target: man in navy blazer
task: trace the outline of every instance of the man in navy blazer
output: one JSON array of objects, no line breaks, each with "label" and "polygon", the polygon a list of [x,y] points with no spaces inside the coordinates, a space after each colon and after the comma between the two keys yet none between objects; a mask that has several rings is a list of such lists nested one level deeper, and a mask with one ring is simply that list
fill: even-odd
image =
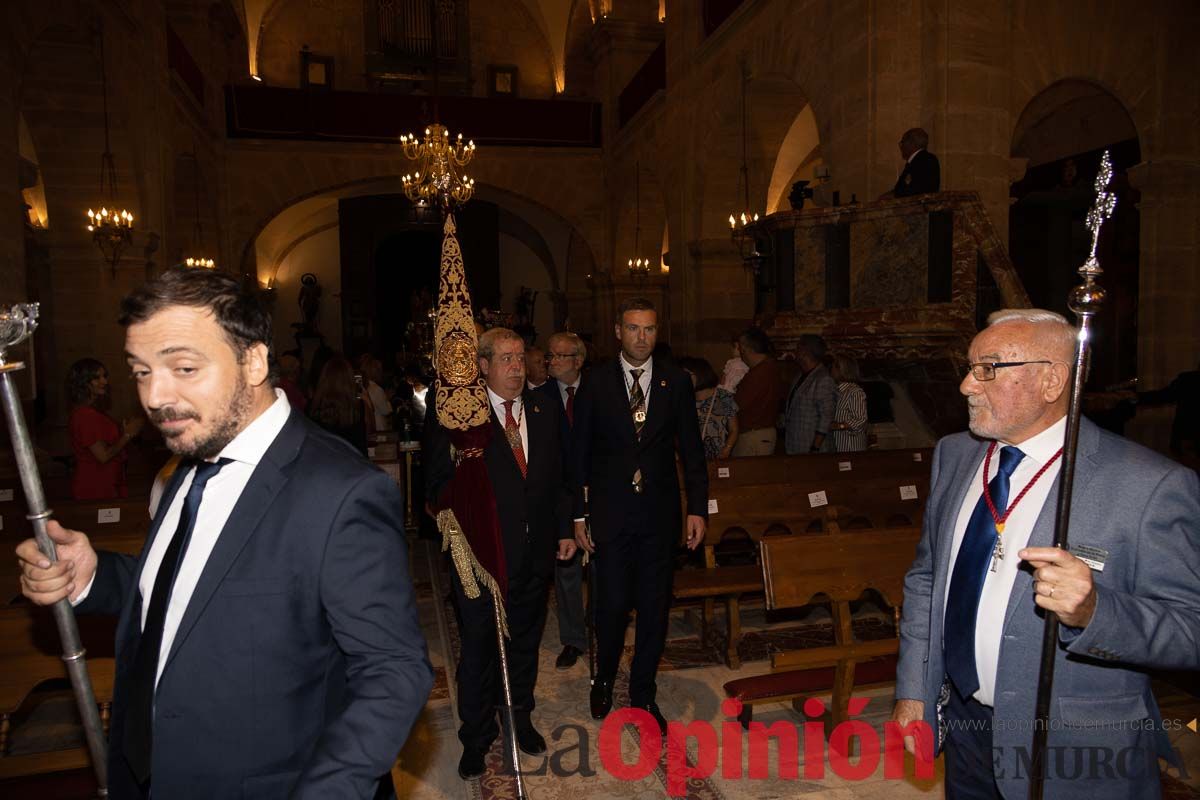
[{"label": "man in navy blazer", "polygon": [[1193,670],[1200,666],[1200,487],[1194,472],[1081,419],[1071,513],[1070,552],[1052,548],[1061,447],[1063,443],[1075,330],[1057,313],[1026,309],[997,312],[969,347],[970,369],[960,388],[968,400],[971,432],[943,438],[935,451],[923,535],[906,579],[894,719],[903,724],[917,723],[905,745],[926,752],[945,747],[947,797],[1027,798],[1044,613],[1053,610],[1061,620],[1050,716],[1046,798],[1140,798],[1160,796],[1158,757],[1175,760],[1150,686],[1150,669]]},{"label": "man in navy blazer", "polygon": [[[592,717],[600,720],[611,710],[613,685],[624,644],[630,609],[637,610],[636,636],[629,686],[629,703],[648,712],[666,735],[667,723],[657,703],[656,669],[665,647],[676,548],[684,529],[688,548],[695,549],[703,541],[707,523],[707,471],[691,379],[670,360],[652,357],[657,339],[657,313],[651,301],[634,297],[619,305],[615,331],[622,348],[615,361],[593,369],[577,404],[572,456],[576,464],[575,531],[577,544],[595,554],[597,669],[589,700]],[[686,528],[681,523],[680,487],[675,455],[679,454],[686,493]],[[584,523],[583,487],[588,487],[592,538],[588,536]]]},{"label": "man in navy blazer", "polygon": [[905,160],[905,166],[889,196],[899,198],[940,191],[940,161],[927,150],[929,139],[928,135],[921,127],[905,131],[899,143],[900,154]]},{"label": "man in navy blazer", "polygon": [[417,618],[402,526],[402,499],[394,483],[346,446],[295,413],[270,380],[270,317],[238,282],[214,272],[168,271],[123,300],[127,355],[143,406],[174,452],[184,457],[163,494],[146,544],[139,558],[93,550],[85,534],[50,524],[60,560],[51,567],[29,539],[19,546],[23,593],[43,606],[69,596],[79,611],[118,614],[115,684],[109,743],[109,798],[371,798],[391,788],[390,769],[433,683]]}]

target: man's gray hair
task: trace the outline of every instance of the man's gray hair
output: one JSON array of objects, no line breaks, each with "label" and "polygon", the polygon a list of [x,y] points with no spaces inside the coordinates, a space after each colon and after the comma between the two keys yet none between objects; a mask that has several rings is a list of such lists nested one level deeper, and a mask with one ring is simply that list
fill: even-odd
[{"label": "man's gray hair", "polygon": [[567,343],[574,349],[576,356],[586,360],[587,352],[586,344],[577,334],[567,331],[553,333],[548,339],[548,347],[553,347],[555,340]]},{"label": "man's gray hair", "polygon": [[987,327],[1013,322],[1022,322],[1033,325],[1044,326],[1045,333],[1038,339],[1067,354],[1074,354],[1078,330],[1063,315],[1049,310],[1032,308],[1002,309],[989,315],[987,319]]},{"label": "man's gray hair", "polygon": [[524,344],[524,339],[514,331],[508,328],[497,327],[486,330],[479,338],[478,347],[478,357],[491,361],[494,354],[496,344],[502,341],[516,340]]}]

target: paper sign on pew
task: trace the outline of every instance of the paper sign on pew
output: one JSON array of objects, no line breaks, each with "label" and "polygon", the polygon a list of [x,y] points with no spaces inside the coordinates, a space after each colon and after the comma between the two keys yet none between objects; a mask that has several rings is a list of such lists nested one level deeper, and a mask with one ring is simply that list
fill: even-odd
[{"label": "paper sign on pew", "polygon": [[708,499],[708,512],[710,515],[719,513],[718,499],[713,498]]},{"label": "paper sign on pew", "polygon": [[822,491],[813,492],[808,494],[808,498],[811,508],[814,508],[828,505],[826,493],[823,489]]},{"label": "paper sign on pew", "polygon": [[838,471],[840,472],[852,471],[852,463],[848,461],[842,461],[838,462]]},{"label": "paper sign on pew", "polygon": [[717,472],[717,478],[730,478],[730,469],[727,467],[718,467]]},{"label": "paper sign on pew", "polygon": [[918,493],[915,485],[906,485],[899,487],[900,498],[903,500],[913,500],[918,499]]},{"label": "paper sign on pew", "polygon": [[97,523],[104,524],[116,523],[120,521],[120,507],[113,508],[103,508],[98,510],[98,514]]}]

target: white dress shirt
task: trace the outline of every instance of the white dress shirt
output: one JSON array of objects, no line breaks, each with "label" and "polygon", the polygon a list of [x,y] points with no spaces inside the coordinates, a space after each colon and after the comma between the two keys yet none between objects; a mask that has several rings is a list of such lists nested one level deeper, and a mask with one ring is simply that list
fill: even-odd
[{"label": "white dress shirt", "polygon": [[[163,633],[156,676],[156,684],[171,650],[173,639],[209,557],[232,511],[260,460],[283,428],[292,409],[283,390],[275,389],[276,401],[232,440],[217,457],[231,460],[206,485],[191,537],[181,560],[165,613]],[[142,599],[140,625],[144,627],[156,578],[166,550],[175,533],[195,469],[190,467],[165,513],[146,558],[139,582],[139,589]],[[91,582],[74,602],[79,603],[89,594],[92,584]]]},{"label": "white dress shirt", "polygon": [[[649,357],[639,368],[644,370],[638,381],[642,388],[644,400],[644,410],[648,413],[653,366],[653,358]],[[632,392],[633,378],[631,372],[635,368],[626,360],[623,351],[619,356],[619,363],[623,372],[624,384],[628,398],[632,399]]]},{"label": "white dress shirt", "polygon": [[[523,398],[519,396],[513,401],[512,410],[512,416],[518,421],[523,452],[528,463],[529,454],[527,424],[523,410]],[[493,411],[502,428],[505,427],[506,417],[506,410],[504,405],[507,401],[494,392],[488,386],[487,391]]]},{"label": "white dress shirt", "polygon": [[[1061,456],[1037,481],[1008,517],[1002,537],[1004,556],[993,573],[989,564],[981,594],[975,629],[975,657],[980,687],[973,697],[984,705],[992,708],[1006,612],[1021,561],[1016,554],[1026,545],[1061,467]],[[1009,505],[1064,443],[1066,416],[1043,431],[1017,446],[1025,455],[1010,478]],[[982,461],[973,477],[956,522],[949,566],[951,573],[971,516],[981,496],[984,466]],[[989,483],[999,470],[1001,448],[1010,443],[998,441],[987,478]],[[1003,516],[1004,510],[997,508],[997,512]]]}]

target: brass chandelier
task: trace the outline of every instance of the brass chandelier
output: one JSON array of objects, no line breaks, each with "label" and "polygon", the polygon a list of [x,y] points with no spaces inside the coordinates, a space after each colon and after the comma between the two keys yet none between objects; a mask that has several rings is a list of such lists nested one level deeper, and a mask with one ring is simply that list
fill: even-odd
[{"label": "brass chandelier", "polygon": [[116,194],[116,174],[114,158],[111,151],[107,94],[107,81],[103,27],[98,25],[99,48],[102,84],[105,148],[101,158],[100,192],[102,199],[99,212],[90,207],[87,211],[88,222],[85,228],[93,235],[93,240],[100,249],[115,276],[116,267],[125,249],[132,243],[133,213],[118,206]]},{"label": "brass chandelier", "polygon": [[759,251],[755,235],[755,228],[760,219],[759,214],[751,209],[747,149],[747,132],[748,122],[747,99],[748,67],[743,63],[742,68],[741,116],[741,132],[742,160],[739,176],[739,183],[742,190],[743,210],[731,212],[729,219],[732,240],[737,247],[744,266],[750,271],[757,274],[766,257]]},{"label": "brass chandelier", "polygon": [[417,162],[418,170],[402,177],[404,191],[409,200],[418,205],[425,206],[435,205],[446,211],[466,203],[473,194],[475,181],[462,170],[472,159],[477,146],[469,139],[464,145],[461,133],[452,141],[448,130],[437,122],[425,128],[423,140],[418,141],[413,134],[402,135],[399,140],[406,158]]},{"label": "brass chandelier", "polygon": [[641,257],[640,242],[640,160],[635,165],[635,215],[634,258],[630,258],[627,266],[630,276],[634,278],[647,278],[650,272],[650,259]]},{"label": "brass chandelier", "polygon": [[199,165],[197,152],[194,146],[191,156],[193,168],[194,209],[195,213],[192,245],[193,255],[188,256],[182,263],[189,268],[216,269],[216,263],[213,259],[198,254],[204,251],[203,234],[201,219],[201,190]]}]

